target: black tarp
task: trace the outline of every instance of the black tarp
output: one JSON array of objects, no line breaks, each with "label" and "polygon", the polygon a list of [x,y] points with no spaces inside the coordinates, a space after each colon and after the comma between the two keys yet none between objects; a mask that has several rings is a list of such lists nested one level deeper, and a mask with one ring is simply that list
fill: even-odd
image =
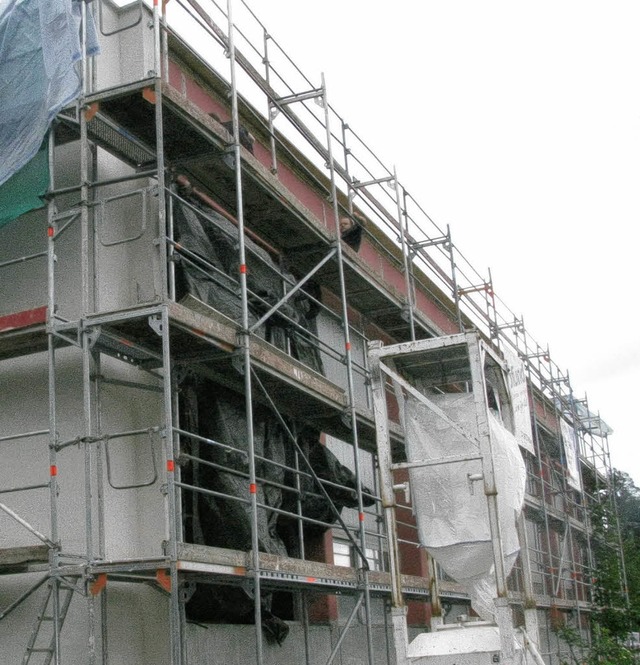
[{"label": "black tarp", "polygon": [[[247,551],[251,549],[251,517],[247,420],[243,397],[227,390],[222,390],[211,380],[191,376],[180,388],[180,416],[182,428],[205,439],[183,436],[182,449],[188,456],[188,463],[183,465],[182,477],[186,484],[215,491],[216,496],[195,491],[184,491],[183,498],[186,540],[199,544]],[[357,504],[356,476],[320,442],[319,431],[300,425],[301,432],[296,438],[299,448],[298,466],[301,472],[296,482],[295,458],[298,448],[273,413],[258,406],[253,412],[253,437],[256,462],[257,534],[260,551],[283,556],[299,556],[300,544],[296,518],[271,510],[278,509],[330,524],[335,522],[343,507],[355,508]],[[254,600],[245,590],[208,584],[197,584],[187,605],[187,616],[194,621],[239,623],[254,622]],[[271,595],[262,594],[263,627],[268,638],[280,642],[286,637],[288,629],[285,623],[271,611]],[[334,509],[318,487],[301,455],[307,458],[318,478],[340,485],[325,487]],[[323,532],[325,526],[312,524],[305,527],[305,534]],[[294,431],[297,424],[289,423]]]},{"label": "black tarp", "polygon": [[[246,551],[251,549],[251,515],[249,477],[248,435],[244,397],[221,387],[213,381],[190,373],[182,380],[180,387],[180,427],[207,440],[184,436],[181,445],[188,458],[182,469],[183,481],[187,484],[213,491],[216,495],[193,491],[183,492],[185,538],[191,542]],[[296,520],[273,511],[279,508],[295,514],[299,507],[303,516],[331,524],[337,517],[299,457],[298,464],[302,472],[298,484],[294,471],[296,447],[276,415],[264,407],[255,404],[252,422],[257,484],[257,524],[259,549],[270,554],[297,556],[300,550]],[[239,263],[237,229],[232,222],[192,198],[175,201],[174,217],[178,256],[176,278],[178,299],[189,293],[237,322],[241,315],[240,285],[236,278]],[[322,373],[323,369],[316,338],[315,318],[318,312],[319,289],[313,284],[306,285],[308,293],[299,291],[255,333]],[[287,424],[318,477],[346,487],[342,489],[328,486],[327,491],[339,513],[343,507],[357,507],[356,478],[320,441],[320,432],[305,425],[305,414],[300,414],[299,423],[289,420]],[[285,270],[261,247],[247,237],[246,252],[250,326],[297,283],[292,274]],[[254,622],[254,602],[249,592],[243,588],[198,584],[192,588],[186,611],[190,619],[202,622]],[[262,622],[266,637],[281,643],[288,631],[286,624],[272,613],[270,594],[262,594]],[[316,525],[307,529],[322,531],[324,527]],[[299,485],[300,492],[286,489]]]},{"label": "black tarp", "polygon": [[[242,318],[240,284],[237,278],[239,265],[238,230],[232,222],[194,199],[186,201],[178,200],[174,207],[175,230],[179,259],[177,274],[177,300],[188,292],[238,323]],[[317,344],[315,319],[319,309],[315,300],[319,295],[319,290],[314,283],[306,286],[308,293],[300,289],[284,303],[256,333],[317,371],[323,373],[322,362]],[[245,241],[245,258],[247,266],[247,284],[249,304],[249,327],[253,325],[297,283],[293,275],[279,265],[267,251],[247,237]]]}]

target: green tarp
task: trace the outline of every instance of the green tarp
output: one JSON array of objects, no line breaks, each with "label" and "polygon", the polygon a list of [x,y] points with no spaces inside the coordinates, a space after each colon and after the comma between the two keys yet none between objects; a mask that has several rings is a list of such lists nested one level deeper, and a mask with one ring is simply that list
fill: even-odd
[{"label": "green tarp", "polygon": [[21,169],[0,186],[0,227],[26,212],[42,207],[46,204],[41,197],[46,193],[49,185],[49,165],[47,139],[44,144],[32,159]]}]

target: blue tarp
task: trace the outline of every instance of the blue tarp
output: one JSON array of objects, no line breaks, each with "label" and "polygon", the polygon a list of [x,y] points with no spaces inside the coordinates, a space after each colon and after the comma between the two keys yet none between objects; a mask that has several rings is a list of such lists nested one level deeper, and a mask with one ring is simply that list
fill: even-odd
[{"label": "blue tarp", "polygon": [[[76,63],[81,59],[80,24],[80,4],[74,0],[0,0],[0,186],[35,156],[55,115],[78,96],[82,88]],[[90,55],[98,51],[93,21],[88,27],[88,51]]]}]

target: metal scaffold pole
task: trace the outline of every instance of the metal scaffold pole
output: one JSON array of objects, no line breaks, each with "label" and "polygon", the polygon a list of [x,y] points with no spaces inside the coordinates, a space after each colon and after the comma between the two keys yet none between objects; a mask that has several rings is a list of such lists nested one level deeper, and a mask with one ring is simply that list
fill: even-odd
[{"label": "metal scaffold pole", "polygon": [[[92,220],[90,205],[90,179],[96,175],[90,172],[90,147],[88,135],[85,99],[90,90],[89,69],[87,51],[87,13],[86,4],[82,2],[82,50],[81,93],[78,109],[80,128],[80,213],[82,308],[79,334],[81,339],[84,436],[83,444],[85,487],[85,543],[87,564],[92,565],[96,559],[94,536],[94,518],[95,488],[94,477],[95,455],[95,432],[94,397],[92,389],[92,379],[93,357],[90,329],[86,327],[85,322],[88,316],[93,313],[95,306],[95,259]],[[87,593],[86,598],[88,617],[88,662],[92,665],[98,661],[96,651],[98,624],[96,615],[97,601],[94,595]]]},{"label": "metal scaffold pole", "polygon": [[487,418],[486,404],[487,400],[485,383],[483,379],[483,355],[486,351],[480,347],[479,341],[475,340],[469,343],[469,354],[473,397],[475,404],[480,454],[482,458],[482,471],[484,490],[487,502],[490,532],[493,551],[494,571],[497,590],[497,596],[495,600],[495,618],[499,629],[503,660],[506,665],[512,665],[515,657],[511,611],[508,602],[507,578],[498,513],[498,494],[496,484],[492,436]]},{"label": "metal scaffold pole", "polygon": [[401,195],[401,187],[394,167],[394,187],[396,202],[398,224],[400,231],[400,235],[404,266],[405,282],[407,293],[407,313],[410,330],[410,340],[416,340],[414,319],[415,313],[415,295],[413,275],[413,264],[408,241],[409,236],[408,229],[408,222],[406,206],[403,206],[404,201]]},{"label": "metal scaffold pole", "polygon": [[349,313],[345,281],[342,249],[340,239],[340,215],[337,194],[336,180],[332,150],[332,138],[325,80],[322,74],[322,99],[324,114],[328,158],[327,162],[330,173],[331,201],[333,207],[335,227],[337,242],[337,260],[342,311],[342,320],[345,348],[345,361],[348,387],[349,413],[353,439],[354,460],[357,494],[359,522],[360,529],[361,561],[364,577],[364,602],[366,621],[368,660],[370,665],[374,665],[374,659],[369,586],[368,575],[369,566],[367,560],[363,556],[366,551],[366,536],[364,518],[364,507],[363,503],[357,418],[355,400],[355,392],[353,378],[353,365],[349,323]]},{"label": "metal scaffold pole", "polygon": [[[183,665],[186,661],[184,637],[184,614],[181,607],[180,590],[180,580],[177,568],[178,544],[181,534],[181,517],[177,495],[176,478],[180,474],[175,462],[180,453],[174,428],[174,388],[172,376],[172,360],[169,333],[169,317],[166,306],[161,309],[160,318],[150,323],[162,340],[163,396],[166,491],[165,502],[166,506],[170,585],[169,606],[170,648],[172,665]],[[161,9],[159,0],[153,0],[154,56],[155,84],[154,89],[156,145],[156,160],[158,191],[158,238],[166,238],[168,234],[165,150],[164,140],[162,78],[166,73],[167,60],[163,50],[164,2]],[[167,242],[158,242],[158,249],[160,253],[161,278],[163,301],[173,290],[173,275],[169,265]]]},{"label": "metal scaffold pole", "polygon": [[261,590],[258,528],[257,483],[253,418],[251,357],[250,352],[251,334],[249,330],[249,320],[246,251],[245,244],[242,169],[240,149],[240,133],[238,109],[238,94],[236,80],[236,57],[234,37],[235,29],[233,18],[233,10],[234,0],[227,0],[228,34],[228,54],[230,65],[233,142],[233,152],[235,172],[236,200],[238,228],[238,249],[242,315],[240,341],[243,363],[248,452],[250,509],[251,513],[251,535],[255,629],[256,649],[256,664],[262,665],[263,661]]},{"label": "metal scaffold pole", "polygon": [[[397,662],[405,663],[408,640],[406,618],[406,607],[403,599],[396,517],[396,501],[393,487],[392,460],[385,389],[385,378],[381,370],[380,360],[377,355],[373,355],[370,360],[371,392],[372,390],[378,461],[378,468],[383,514],[388,541],[389,570],[391,578],[391,615],[393,638]],[[379,340],[368,345],[370,350],[381,349],[382,344]]]},{"label": "metal scaffold pole", "polygon": [[[47,209],[48,226],[47,231],[48,240],[47,245],[47,288],[48,292],[47,305],[47,348],[49,415],[49,483],[51,539],[55,545],[49,552],[50,571],[55,571],[59,565],[58,502],[58,494],[57,477],[58,471],[56,446],[57,440],[56,392],[55,353],[55,342],[53,331],[55,325],[54,316],[56,306],[54,282],[55,274],[55,235],[57,231],[55,198],[51,197],[48,202]],[[53,595],[54,664],[58,665],[61,661],[60,640],[59,599],[57,594]],[[53,191],[55,187],[55,140],[54,129],[49,132],[49,190]]]}]

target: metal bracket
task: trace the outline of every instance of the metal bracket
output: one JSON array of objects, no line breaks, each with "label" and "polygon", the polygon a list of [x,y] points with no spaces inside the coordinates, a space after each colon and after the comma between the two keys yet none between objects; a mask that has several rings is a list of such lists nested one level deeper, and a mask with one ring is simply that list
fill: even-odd
[{"label": "metal bracket", "polygon": [[158,315],[153,315],[148,318],[148,325],[158,336],[162,336],[164,331],[163,327],[162,318]]},{"label": "metal bracket", "polygon": [[243,354],[242,354],[240,349],[238,349],[231,354],[231,365],[239,374],[243,376],[245,372],[245,366]]},{"label": "metal bracket", "polygon": [[340,420],[344,426],[351,430],[352,428],[351,409],[347,406],[342,412],[340,416]]},{"label": "metal bracket", "polygon": [[421,241],[412,242],[409,246],[409,250],[412,255],[415,255],[421,249],[434,246],[442,245],[445,249],[449,250],[451,247],[451,239],[450,235],[442,236]]},{"label": "metal bracket", "polygon": [[281,97],[274,100],[274,103],[280,106],[310,99],[316,99],[324,96],[324,88],[316,88],[303,93],[293,94]]},{"label": "metal bracket", "polygon": [[474,487],[473,483],[484,480],[484,476],[482,473],[478,473],[474,474],[468,473],[467,476],[468,482],[470,487],[470,491],[471,495],[475,495]]},{"label": "metal bracket", "polygon": [[491,282],[486,282],[482,284],[466,287],[462,287],[458,289],[458,295],[460,296],[467,295],[472,293],[484,291],[491,296],[493,295],[493,288]]},{"label": "metal bracket", "polygon": [[514,319],[514,322],[497,325],[491,325],[491,334],[493,338],[497,337],[502,330],[506,330],[511,329],[518,333],[524,334],[525,331],[523,319]]},{"label": "metal bracket", "polygon": [[524,360],[529,360],[533,359],[540,358],[546,362],[550,362],[550,353],[548,347],[547,350],[543,352],[539,352],[534,354],[522,354],[521,357]]},{"label": "metal bracket", "polygon": [[179,593],[180,601],[183,603],[187,603],[191,598],[194,594],[196,590],[196,583],[192,581],[183,581],[180,585]]},{"label": "metal bracket", "polygon": [[355,180],[352,182],[351,187],[352,189],[357,190],[372,185],[378,184],[389,183],[389,188],[395,188],[396,176],[392,175],[384,177],[362,182]]},{"label": "metal bracket", "polygon": [[404,495],[404,499],[407,504],[411,503],[410,502],[410,481],[405,482],[400,484],[393,485],[393,490],[397,492],[402,491]]},{"label": "metal bracket", "polygon": [[87,333],[87,338],[89,349],[93,349],[95,346],[100,336],[101,332],[101,326],[94,326],[91,331]]},{"label": "metal bracket", "polygon": [[[240,586],[251,599],[254,599],[255,595],[255,585],[252,579],[246,578],[241,582]],[[247,567],[247,570],[254,572],[252,568]]]}]

